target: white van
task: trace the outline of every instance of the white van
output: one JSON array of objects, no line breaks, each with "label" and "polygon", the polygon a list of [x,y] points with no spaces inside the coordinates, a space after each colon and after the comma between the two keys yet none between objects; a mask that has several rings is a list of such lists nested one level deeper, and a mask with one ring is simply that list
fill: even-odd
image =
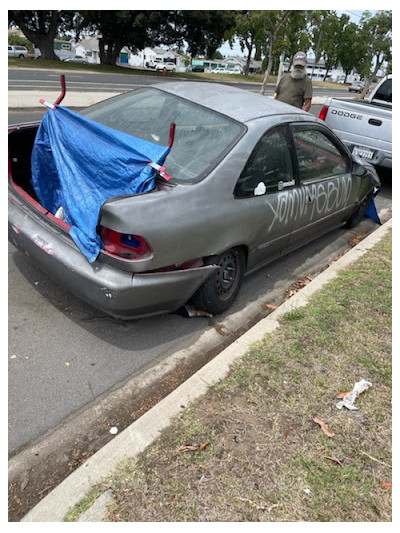
[{"label": "white van", "polygon": [[9,45],[8,46],[8,57],[10,57],[27,58],[28,52],[27,48],[25,46]]}]

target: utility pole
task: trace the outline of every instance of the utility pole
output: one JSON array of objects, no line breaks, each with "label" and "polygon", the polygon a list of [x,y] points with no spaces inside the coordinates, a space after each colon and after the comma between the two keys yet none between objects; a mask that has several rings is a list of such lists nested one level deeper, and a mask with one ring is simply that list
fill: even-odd
[{"label": "utility pole", "polygon": [[283,74],[284,68],[284,53],[282,52],[280,56],[280,62],[278,71],[277,84],[277,86]]},{"label": "utility pole", "polygon": [[319,50],[323,33],[323,29],[321,28],[317,45],[317,49],[316,49],[314,61],[312,69],[311,78],[312,81],[314,72],[315,64],[317,60],[319,54]]}]

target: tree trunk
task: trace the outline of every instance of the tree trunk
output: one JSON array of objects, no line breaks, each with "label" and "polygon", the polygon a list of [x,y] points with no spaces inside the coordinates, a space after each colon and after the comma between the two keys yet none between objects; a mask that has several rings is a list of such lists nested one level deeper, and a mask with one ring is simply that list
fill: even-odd
[{"label": "tree trunk", "polygon": [[292,10],[288,10],[277,25],[272,31],[266,32],[269,36],[268,61],[267,69],[265,72],[264,79],[261,87],[260,94],[264,96],[267,86],[267,82],[272,70],[273,58],[272,50],[275,43],[280,30],[287,20],[292,12]]},{"label": "tree trunk", "polygon": [[270,42],[268,54],[268,61],[267,68],[264,74],[264,78],[262,84],[260,94],[264,96],[267,86],[268,79],[271,73],[273,61],[272,48],[272,44],[270,40]]},{"label": "tree trunk", "polygon": [[245,66],[244,75],[247,77],[249,73],[250,64],[251,58],[251,54],[253,46],[249,43],[250,44],[245,44],[247,45],[248,53]]},{"label": "tree trunk", "polygon": [[383,63],[384,57],[380,58],[379,53],[376,54],[376,58],[375,67],[373,73],[371,74],[367,80],[366,85],[361,94],[360,95],[360,99],[364,99],[369,89],[370,85],[372,81],[375,77],[378,71],[381,67]]},{"label": "tree trunk", "polygon": [[99,50],[100,60],[101,64],[115,65],[117,61],[121,50],[124,44],[118,43],[105,43],[103,39],[99,39]]},{"label": "tree trunk", "polygon": [[55,54],[54,49],[54,39],[44,38],[40,38],[42,39],[37,39],[36,43],[34,43],[36,47],[40,49],[40,55],[41,59],[54,60],[60,60],[60,58]]},{"label": "tree trunk", "polygon": [[17,21],[20,28],[23,32],[26,38],[34,44],[34,46],[40,49],[41,57],[42,59],[59,60],[58,56],[54,52],[54,40],[57,32],[59,17],[58,12],[54,11],[52,14],[52,18],[50,26],[46,29],[44,29],[44,25],[39,29],[35,31],[31,29],[24,23],[23,19]]}]

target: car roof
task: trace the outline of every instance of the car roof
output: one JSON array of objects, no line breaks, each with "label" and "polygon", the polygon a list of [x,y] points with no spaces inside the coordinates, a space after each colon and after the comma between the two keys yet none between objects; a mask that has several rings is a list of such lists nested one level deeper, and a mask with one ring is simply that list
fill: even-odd
[{"label": "car roof", "polygon": [[262,95],[220,83],[196,82],[166,82],[153,85],[153,87],[160,89],[221,113],[241,122],[245,122],[266,116],[287,114],[294,115],[303,115],[309,119],[309,114],[297,108]]}]

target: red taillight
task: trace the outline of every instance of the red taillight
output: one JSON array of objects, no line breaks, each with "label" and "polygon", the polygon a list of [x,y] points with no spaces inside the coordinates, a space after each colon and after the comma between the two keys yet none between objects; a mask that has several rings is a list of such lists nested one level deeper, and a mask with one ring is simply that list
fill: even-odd
[{"label": "red taillight", "polygon": [[104,250],[110,254],[128,260],[142,260],[148,258],[152,255],[152,250],[150,244],[141,236],[130,234],[123,234],[103,227],[101,231],[101,238],[104,246]]},{"label": "red taillight", "polygon": [[319,116],[319,120],[320,119],[324,121],[325,121],[329,108],[327,105],[324,105],[321,109]]}]

